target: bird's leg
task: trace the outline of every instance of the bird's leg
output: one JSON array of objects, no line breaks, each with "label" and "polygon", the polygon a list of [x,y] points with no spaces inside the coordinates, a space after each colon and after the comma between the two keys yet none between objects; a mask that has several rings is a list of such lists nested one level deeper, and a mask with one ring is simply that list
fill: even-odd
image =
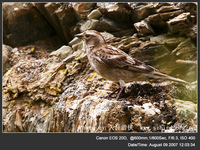
[{"label": "bird's leg", "polygon": [[120,97],[122,92],[125,88],[125,82],[123,80],[119,79],[120,86],[120,90],[116,98],[116,100],[119,100]]},{"label": "bird's leg", "polygon": [[119,88],[118,88],[111,93],[104,98],[109,98],[118,91],[121,89]]},{"label": "bird's leg", "polygon": [[116,100],[119,100],[120,97],[122,92],[125,88],[126,87],[121,87],[119,92],[116,98]]}]

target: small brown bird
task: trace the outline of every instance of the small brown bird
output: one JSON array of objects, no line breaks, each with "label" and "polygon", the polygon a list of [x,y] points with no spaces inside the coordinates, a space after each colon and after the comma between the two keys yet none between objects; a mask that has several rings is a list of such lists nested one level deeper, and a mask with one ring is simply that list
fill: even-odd
[{"label": "small brown bird", "polygon": [[104,78],[115,82],[119,82],[120,84],[120,90],[117,96],[117,99],[121,98],[120,97],[121,92],[124,90],[125,86],[125,82],[140,81],[148,81],[159,82],[164,80],[168,80],[177,82],[185,84],[189,84],[186,81],[172,77],[163,73],[162,73],[158,70],[134,58],[133,58],[121,50],[112,46],[107,44],[103,37],[99,32],[92,30],[88,30],[80,34],[74,35],[79,38],[83,39],[83,46],[86,51],[86,52],[89,62],[96,72],[102,76]]}]

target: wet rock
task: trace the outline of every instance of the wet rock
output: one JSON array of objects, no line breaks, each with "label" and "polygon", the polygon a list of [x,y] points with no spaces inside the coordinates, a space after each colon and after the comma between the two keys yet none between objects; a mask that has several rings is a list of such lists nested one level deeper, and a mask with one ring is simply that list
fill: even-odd
[{"label": "wet rock", "polygon": [[4,3],[3,6],[3,24],[4,28],[3,33],[4,43],[14,47],[28,44],[38,40],[44,39],[44,38],[48,37],[54,33],[54,31],[48,23],[33,5],[32,3]]},{"label": "wet rock", "polygon": [[196,48],[192,42],[191,39],[189,39],[189,38],[185,40],[180,43],[172,52],[174,54],[180,58],[182,59],[193,60],[195,59],[197,54],[196,52]]},{"label": "wet rock", "polygon": [[98,9],[96,9],[92,11],[91,12],[87,17],[89,19],[97,19],[101,17],[102,15],[101,11]]},{"label": "wet rock", "polygon": [[150,41],[152,42],[156,42],[158,44],[162,44],[167,46],[168,47],[176,48],[179,43],[184,40],[186,39],[183,37],[176,37],[172,35],[168,34],[160,34],[162,35],[154,36],[155,37],[150,37]]},{"label": "wet rock", "polygon": [[61,48],[51,53],[50,52],[50,56],[56,56],[62,59],[63,59],[70,55],[70,53],[71,55],[73,51],[71,47],[67,46],[62,46]]},{"label": "wet rock", "polygon": [[197,77],[195,80],[193,76],[193,79],[191,75],[189,78],[189,82],[191,82],[190,85],[185,86],[181,85],[172,85],[168,87],[165,88],[168,89],[172,89],[174,90],[169,90],[169,92],[168,92],[170,96],[176,99],[180,99],[185,101],[189,101],[195,103],[197,103]]},{"label": "wet rock", "polygon": [[171,32],[177,32],[181,30],[182,29],[190,27],[192,24],[191,17],[190,13],[183,13],[178,16],[172,19],[167,22],[169,28]]},{"label": "wet rock", "polygon": [[83,32],[87,30],[91,30],[96,29],[97,26],[99,22],[97,19],[90,19],[92,20],[87,20],[82,26],[81,24],[80,31]]},{"label": "wet rock", "polygon": [[173,106],[175,106],[177,113],[177,114],[181,119],[185,120],[190,119],[188,120],[192,120],[196,122],[197,122],[197,105],[194,103],[190,101],[185,101],[177,99],[174,99],[167,102],[173,104]]},{"label": "wet rock", "polygon": [[[156,62],[158,62],[168,56],[170,53],[169,49],[165,46],[164,45],[156,44],[152,42],[153,43],[149,43],[145,45],[143,44],[140,45],[142,46],[138,49],[134,49],[136,50],[130,52],[130,55],[134,56],[134,58],[136,58],[148,64],[154,65],[154,67],[158,67]],[[144,55],[147,54],[149,55]],[[160,66],[159,68],[161,68]]]},{"label": "wet rock", "polygon": [[138,22],[134,24],[135,27],[138,32],[144,35],[154,34],[154,30],[152,28],[149,24],[149,23],[144,20],[140,21],[142,22]]}]

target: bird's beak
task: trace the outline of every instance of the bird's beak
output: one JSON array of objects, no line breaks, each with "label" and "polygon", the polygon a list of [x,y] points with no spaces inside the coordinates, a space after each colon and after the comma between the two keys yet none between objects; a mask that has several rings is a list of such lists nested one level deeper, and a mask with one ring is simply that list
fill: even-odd
[{"label": "bird's beak", "polygon": [[81,34],[76,34],[75,37],[77,37],[83,40],[83,33],[79,33]]}]

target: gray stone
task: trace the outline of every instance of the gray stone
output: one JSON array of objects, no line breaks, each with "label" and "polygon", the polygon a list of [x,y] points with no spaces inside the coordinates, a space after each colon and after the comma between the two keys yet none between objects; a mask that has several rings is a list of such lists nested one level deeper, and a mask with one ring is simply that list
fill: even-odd
[{"label": "gray stone", "polygon": [[149,23],[144,20],[140,21],[142,22],[138,22],[134,24],[135,27],[138,32],[143,34],[144,35],[154,34],[154,32],[152,28],[149,24],[147,24]]},{"label": "gray stone", "polygon": [[81,42],[81,39],[77,37],[75,37],[75,38],[71,40],[68,44],[71,46],[72,46]]},{"label": "gray stone", "polygon": [[87,30],[91,30],[95,29],[99,22],[99,21],[95,19],[90,19],[92,20],[88,20],[80,27],[80,31],[83,32]]},{"label": "gray stone", "polygon": [[51,54],[50,52],[50,56],[56,56],[62,59],[63,59],[70,55],[70,53],[71,55],[73,51],[71,47],[69,46],[64,46],[66,45],[63,46],[57,50],[52,52]]},{"label": "gray stone", "polygon": [[107,42],[108,41],[114,38],[115,37],[111,34],[107,32],[101,32],[101,34],[104,38]]},{"label": "gray stone", "polygon": [[99,9],[96,9],[92,11],[91,12],[87,17],[89,19],[97,19],[101,17],[102,15],[102,14]]}]

